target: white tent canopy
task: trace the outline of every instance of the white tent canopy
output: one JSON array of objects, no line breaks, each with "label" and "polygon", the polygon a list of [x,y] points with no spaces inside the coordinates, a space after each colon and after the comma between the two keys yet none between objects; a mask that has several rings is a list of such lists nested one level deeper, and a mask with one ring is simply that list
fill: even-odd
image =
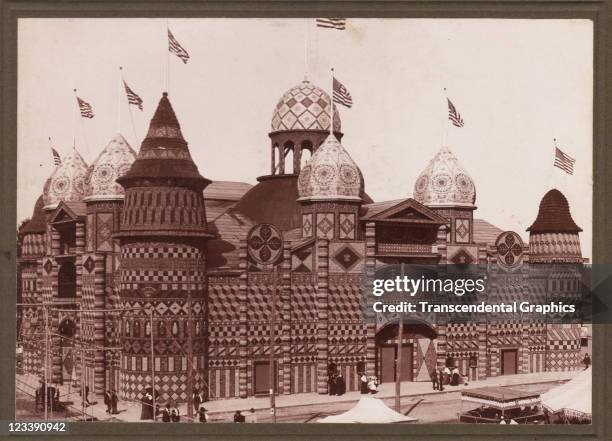
[{"label": "white tent canopy", "polygon": [[569,417],[574,416],[584,418],[592,418],[592,371],[590,367],[582,371],[566,383],[550,390],[542,395],[542,403],[545,409],[552,413],[558,413]]},{"label": "white tent canopy", "polygon": [[414,422],[418,420],[412,417],[406,416],[391,409],[384,404],[382,400],[366,395],[362,395],[358,403],[351,409],[341,414],[328,416],[317,421],[320,423],[389,423]]}]

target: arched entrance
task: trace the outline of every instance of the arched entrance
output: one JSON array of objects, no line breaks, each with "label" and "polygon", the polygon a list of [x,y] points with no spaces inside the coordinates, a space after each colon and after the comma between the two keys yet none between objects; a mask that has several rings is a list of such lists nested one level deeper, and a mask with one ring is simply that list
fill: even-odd
[{"label": "arched entrance", "polygon": [[76,298],[76,268],[73,262],[65,262],[60,268],[58,274],[58,297],[66,299],[67,298]]},{"label": "arched entrance", "polygon": [[62,370],[61,380],[62,384],[67,384],[72,380],[75,367],[76,357],[74,351],[74,340],[76,333],[76,323],[70,318],[65,318],[60,324],[58,328],[58,332],[60,336],[60,346]]},{"label": "arched entrance", "polygon": [[[399,375],[400,381],[430,381],[430,374],[436,366],[436,348],[435,341],[437,334],[431,325],[421,321],[405,320],[403,327],[402,341],[401,371]],[[398,345],[398,334],[399,326],[396,321],[385,325],[378,330],[376,336],[376,372],[380,382],[394,382],[398,374],[396,365]]]}]

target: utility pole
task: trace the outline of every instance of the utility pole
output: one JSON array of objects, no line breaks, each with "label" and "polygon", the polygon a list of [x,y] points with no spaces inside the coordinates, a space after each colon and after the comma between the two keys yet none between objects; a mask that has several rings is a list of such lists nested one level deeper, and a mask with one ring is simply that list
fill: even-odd
[{"label": "utility pole", "polygon": [[151,368],[151,377],[152,399],[152,413],[154,423],[155,421],[156,397],[155,382],[154,354],[154,334],[153,311],[153,307],[152,305],[149,311],[151,328],[150,329],[150,338],[151,352],[150,350],[151,362],[150,364]]},{"label": "utility pole", "polygon": [[48,420],[48,373],[49,343],[48,328],[49,330],[48,321],[48,313],[47,306],[43,304],[43,311],[45,326],[45,356],[43,366],[43,376],[44,380],[43,384],[44,404],[44,414],[45,420]]},{"label": "utility pole", "polygon": [[187,322],[188,338],[187,345],[188,343],[187,353],[188,361],[187,368],[188,366],[187,381],[187,414],[189,419],[193,421],[193,348],[192,318],[192,306],[191,283],[191,273],[188,271],[188,283],[187,292],[188,296],[187,300],[188,306],[188,313]]},{"label": "utility pole", "polygon": [[270,362],[269,360],[270,368],[269,372],[270,394],[270,410],[272,417],[272,422],[276,424],[275,394],[275,359],[274,352],[276,332],[275,333],[276,321],[276,308],[277,274],[277,269],[275,265],[272,270],[272,276],[273,280],[272,287],[272,304],[271,309],[270,332]]},{"label": "utility pole", "polygon": [[[402,350],[403,328],[403,314],[399,312],[398,325],[398,331],[396,357],[397,357],[396,361],[395,396],[395,407],[397,412],[401,414],[401,384]],[[404,274],[404,263],[401,263],[401,276],[403,280]]]}]

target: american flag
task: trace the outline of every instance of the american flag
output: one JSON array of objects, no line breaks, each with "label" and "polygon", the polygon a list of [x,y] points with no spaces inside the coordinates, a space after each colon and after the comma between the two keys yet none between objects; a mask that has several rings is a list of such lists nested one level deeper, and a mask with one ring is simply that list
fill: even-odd
[{"label": "american flag", "polygon": [[76,98],[80,111],[82,117],[87,118],[93,118],[94,116],[93,110],[91,105],[87,102],[77,96]]},{"label": "american flag", "polygon": [[447,97],[449,112],[449,119],[455,127],[462,127],[464,126],[464,122],[461,116],[457,111],[455,107],[451,101]]},{"label": "american flag", "polygon": [[134,105],[136,105],[142,112],[143,108],[143,104],[142,106],[143,101],[127,84],[125,81],[123,81],[126,94],[128,99],[128,103]]},{"label": "american flag", "polygon": [[55,167],[56,166],[61,164],[61,158],[58,152],[52,147],[49,148],[51,148],[54,162]]},{"label": "american flag", "polygon": [[333,80],[333,102],[344,105],[348,108],[352,107],[353,102],[350,94],[344,85],[342,84],[334,77]]},{"label": "american flag", "polygon": [[169,51],[174,54],[182,60],[186,64],[190,57],[188,53],[179,43],[175,38],[170,30],[168,28]]},{"label": "american flag", "polygon": [[555,147],[555,155],[554,166],[559,168],[569,174],[573,176],[573,168],[576,160],[572,158],[566,154],[557,147]]},{"label": "american flag", "polygon": [[319,27],[333,29],[341,30],[345,30],[346,26],[346,18],[316,18],[316,26]]}]

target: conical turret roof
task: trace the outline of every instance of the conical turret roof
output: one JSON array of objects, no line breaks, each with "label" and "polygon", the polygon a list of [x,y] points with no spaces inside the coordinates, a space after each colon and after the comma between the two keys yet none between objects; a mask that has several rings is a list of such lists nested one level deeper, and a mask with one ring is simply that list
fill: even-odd
[{"label": "conical turret roof", "polygon": [[156,112],[151,120],[148,132],[142,143],[138,156],[127,173],[116,180],[125,187],[132,181],[136,179],[179,179],[185,181],[190,181],[191,185],[204,188],[210,181],[199,174],[197,167],[191,157],[187,143],[183,137],[179,123],[168,97],[165,91],[159,102]]},{"label": "conical turret roof", "polygon": [[583,231],[576,224],[571,215],[569,205],[565,196],[558,189],[552,189],[545,194],[540,203],[539,210],[536,220],[527,230],[532,233],[575,233]]},{"label": "conical turret roof", "polygon": [[35,205],[31,219],[27,223],[20,232],[20,234],[40,233],[44,233],[46,230],[46,223],[45,214],[43,209],[44,205],[43,196],[41,195],[37,200]]},{"label": "conical turret roof", "polygon": [[74,147],[69,154],[64,157],[60,165],[57,166],[49,179],[45,184],[43,192],[44,208],[48,210],[55,209],[60,201],[67,202],[82,201],[85,190],[85,177],[88,167],[82,157]]}]

